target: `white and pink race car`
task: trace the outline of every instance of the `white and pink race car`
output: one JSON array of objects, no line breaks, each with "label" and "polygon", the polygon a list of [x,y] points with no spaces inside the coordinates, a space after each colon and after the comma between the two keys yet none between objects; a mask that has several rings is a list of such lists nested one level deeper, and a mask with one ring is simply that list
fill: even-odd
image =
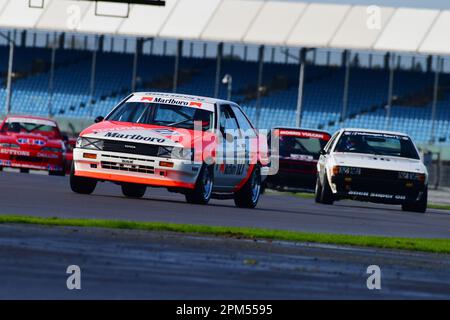
[{"label": "white and pink race car", "polygon": [[238,207],[254,208],[259,200],[263,176],[260,171],[268,164],[266,138],[261,138],[241,108],[234,102],[202,97],[164,93],[133,93],[118,105],[105,118],[98,117],[95,124],[81,132],[73,153],[73,163],[70,178],[70,184],[73,191],[78,193],[89,194],[93,192],[98,181],[110,181],[120,184],[124,196],[140,198],[144,195],[147,187],[164,187],[173,192],[183,193],[189,203],[206,204],[212,198],[233,199]]}]

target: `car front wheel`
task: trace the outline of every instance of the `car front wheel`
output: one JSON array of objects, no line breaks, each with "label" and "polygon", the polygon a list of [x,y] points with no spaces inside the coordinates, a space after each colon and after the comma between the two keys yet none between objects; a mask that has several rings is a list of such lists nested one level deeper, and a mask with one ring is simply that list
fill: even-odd
[{"label": "car front wheel", "polygon": [[121,185],[122,192],[124,196],[132,198],[142,198],[144,195],[146,191],[146,185],[137,184],[131,183],[125,183]]},{"label": "car front wheel", "polygon": [[188,190],[185,194],[186,202],[194,204],[206,204],[210,201],[212,193],[214,182],[214,177],[213,168],[210,166],[203,165],[196,182],[194,189]]},{"label": "car front wheel", "polygon": [[324,179],[320,193],[321,193],[320,198],[320,203],[324,204],[331,205],[334,203],[334,196],[332,192],[331,188],[329,184],[327,176],[325,174]]},{"label": "car front wheel", "polygon": [[317,203],[321,203],[321,196],[322,186],[320,182],[320,178],[318,176],[317,178],[315,190],[315,202]]},{"label": "car front wheel", "polygon": [[428,188],[426,188],[422,195],[422,196],[419,201],[413,203],[403,204],[402,206],[402,210],[405,211],[415,212],[424,213],[426,212],[428,199]]},{"label": "car front wheel", "polygon": [[84,177],[81,177],[75,176],[74,171],[74,167],[72,164],[70,175],[70,186],[72,191],[76,193],[83,194],[91,194],[95,189],[97,182],[97,180]]}]

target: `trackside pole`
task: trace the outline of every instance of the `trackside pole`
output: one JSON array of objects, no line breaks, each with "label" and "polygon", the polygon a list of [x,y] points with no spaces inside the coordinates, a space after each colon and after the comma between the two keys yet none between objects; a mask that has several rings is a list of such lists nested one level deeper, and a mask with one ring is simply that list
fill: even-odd
[{"label": "trackside pole", "polygon": [[176,52],[175,57],[174,69],[173,84],[173,90],[171,91],[176,92],[177,90],[178,84],[179,68],[179,64],[180,58],[182,54],[182,50],[183,42],[182,40],[178,40]]},{"label": "trackside pole", "polygon": [[345,120],[347,116],[348,104],[349,83],[350,75],[350,51],[346,50],[344,53],[345,73],[344,83],[343,102],[341,116],[341,121]]},{"label": "trackside pole", "polygon": [[257,97],[255,106],[256,108],[256,126],[259,127],[260,125],[261,105],[260,107],[261,91],[263,74],[264,54],[264,47],[262,44],[259,48],[259,53],[258,58],[259,64],[258,68],[257,89]]},{"label": "trackside pole", "polygon": [[434,83],[433,98],[432,107],[431,120],[431,124],[430,143],[435,143],[436,141],[436,126],[435,124],[436,120],[436,112],[438,96],[439,84],[439,80],[440,72],[442,71],[443,63],[443,59],[439,56],[437,56],[437,61],[436,65]]},{"label": "trackside pole", "polygon": [[54,38],[54,43],[52,44],[51,55],[51,62],[50,73],[48,89],[49,95],[48,109],[48,113],[49,117],[53,117],[53,104],[54,84],[54,73],[55,65],[56,51],[57,47],[56,34]]},{"label": "trackside pole", "polygon": [[0,36],[4,38],[4,39],[8,41],[10,46],[9,51],[8,69],[7,76],[6,95],[5,104],[6,114],[9,114],[11,110],[12,85],[12,72],[13,68],[14,50],[14,45],[15,47],[14,41],[8,36],[0,32]]},{"label": "trackside pole", "polygon": [[[98,46],[99,45],[98,36],[96,36],[95,39],[95,47],[92,56],[91,73],[90,86],[89,101],[89,105],[92,104],[92,103],[95,90],[96,67]],[[92,116],[93,107],[89,106],[90,110],[89,111],[90,116]]]},{"label": "trackside pole", "polygon": [[302,107],[303,101],[304,79],[305,70],[306,56],[306,50],[307,49],[303,48],[300,50],[299,63],[299,81],[298,94],[296,112],[296,127],[300,127],[302,122]]},{"label": "trackside pole", "polygon": [[216,99],[219,95],[219,92],[221,76],[221,66],[223,54],[223,44],[222,42],[218,44],[217,51],[217,52],[216,73],[215,78],[214,96]]},{"label": "trackside pole", "polygon": [[138,57],[139,51],[141,48],[142,39],[138,38],[137,40],[136,38],[136,43],[135,50],[133,58],[132,75],[131,87],[131,91],[134,92],[136,91],[136,81],[137,73]]},{"label": "trackside pole", "polygon": [[392,54],[389,64],[389,76],[388,97],[388,103],[386,107],[386,125],[385,123],[386,130],[389,130],[391,125],[390,123],[391,121],[390,116],[391,118],[391,111],[393,95],[394,78],[395,64],[395,56],[396,55]]}]

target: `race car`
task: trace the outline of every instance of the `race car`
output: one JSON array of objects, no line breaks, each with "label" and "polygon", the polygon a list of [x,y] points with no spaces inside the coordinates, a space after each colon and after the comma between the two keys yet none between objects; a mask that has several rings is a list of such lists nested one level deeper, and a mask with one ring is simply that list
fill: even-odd
[{"label": "race car", "polygon": [[170,191],[184,194],[188,203],[207,204],[211,198],[233,199],[237,207],[254,208],[259,200],[262,180],[261,169],[267,162],[267,157],[261,157],[263,148],[267,153],[267,141],[258,138],[258,133],[240,107],[233,102],[203,97],[165,93],[141,93],[132,94],[122,101],[104,118],[98,117],[95,124],[81,132],[73,152],[73,164],[70,177],[70,184],[73,191],[82,194],[89,194],[93,192],[98,181],[112,181],[121,186],[122,192],[127,197],[141,198],[145,193],[147,187],[165,187]]},{"label": "race car", "polygon": [[[269,175],[266,180],[267,187],[279,190],[297,190],[314,191],[317,173],[317,163],[321,151],[329,140],[331,136],[329,133],[322,131],[298,128],[280,127],[274,127],[268,136],[269,138],[269,150],[271,150],[271,159],[278,158],[278,172],[274,175]],[[277,141],[270,141],[275,138]]]},{"label": "race car", "polygon": [[60,131],[55,121],[49,119],[31,116],[6,116],[0,127],[0,170],[4,167],[20,168],[21,172],[26,172],[30,170],[43,170],[48,171],[50,175],[65,175],[65,145]]},{"label": "race car", "polygon": [[315,194],[315,202],[332,205],[335,200],[344,199],[349,199],[379,203],[394,204],[401,205],[404,211],[425,212],[427,207],[428,187],[428,172],[420,157],[417,148],[409,136],[403,133],[361,129],[342,129],[335,133],[322,151],[317,166],[318,173]]}]

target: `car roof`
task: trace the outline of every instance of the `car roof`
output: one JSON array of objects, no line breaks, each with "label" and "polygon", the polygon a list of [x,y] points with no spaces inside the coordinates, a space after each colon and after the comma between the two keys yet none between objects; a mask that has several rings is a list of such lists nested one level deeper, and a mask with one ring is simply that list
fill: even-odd
[{"label": "car roof", "polygon": [[157,92],[134,92],[133,95],[138,96],[147,96],[149,95],[154,96],[158,96],[163,98],[184,99],[201,102],[213,104],[219,103],[222,104],[235,104],[234,102],[226,100],[209,97],[193,95],[179,93]]},{"label": "car roof", "polygon": [[14,118],[25,119],[41,120],[46,121],[50,121],[55,123],[57,122],[49,118],[41,117],[37,116],[23,115],[6,115],[4,119]]},{"label": "car roof", "polygon": [[405,133],[401,132],[392,131],[382,130],[371,129],[357,128],[342,128],[338,131],[344,132],[342,131],[353,132],[361,132],[374,133],[385,134],[398,135],[405,136],[409,137],[409,135]]}]

